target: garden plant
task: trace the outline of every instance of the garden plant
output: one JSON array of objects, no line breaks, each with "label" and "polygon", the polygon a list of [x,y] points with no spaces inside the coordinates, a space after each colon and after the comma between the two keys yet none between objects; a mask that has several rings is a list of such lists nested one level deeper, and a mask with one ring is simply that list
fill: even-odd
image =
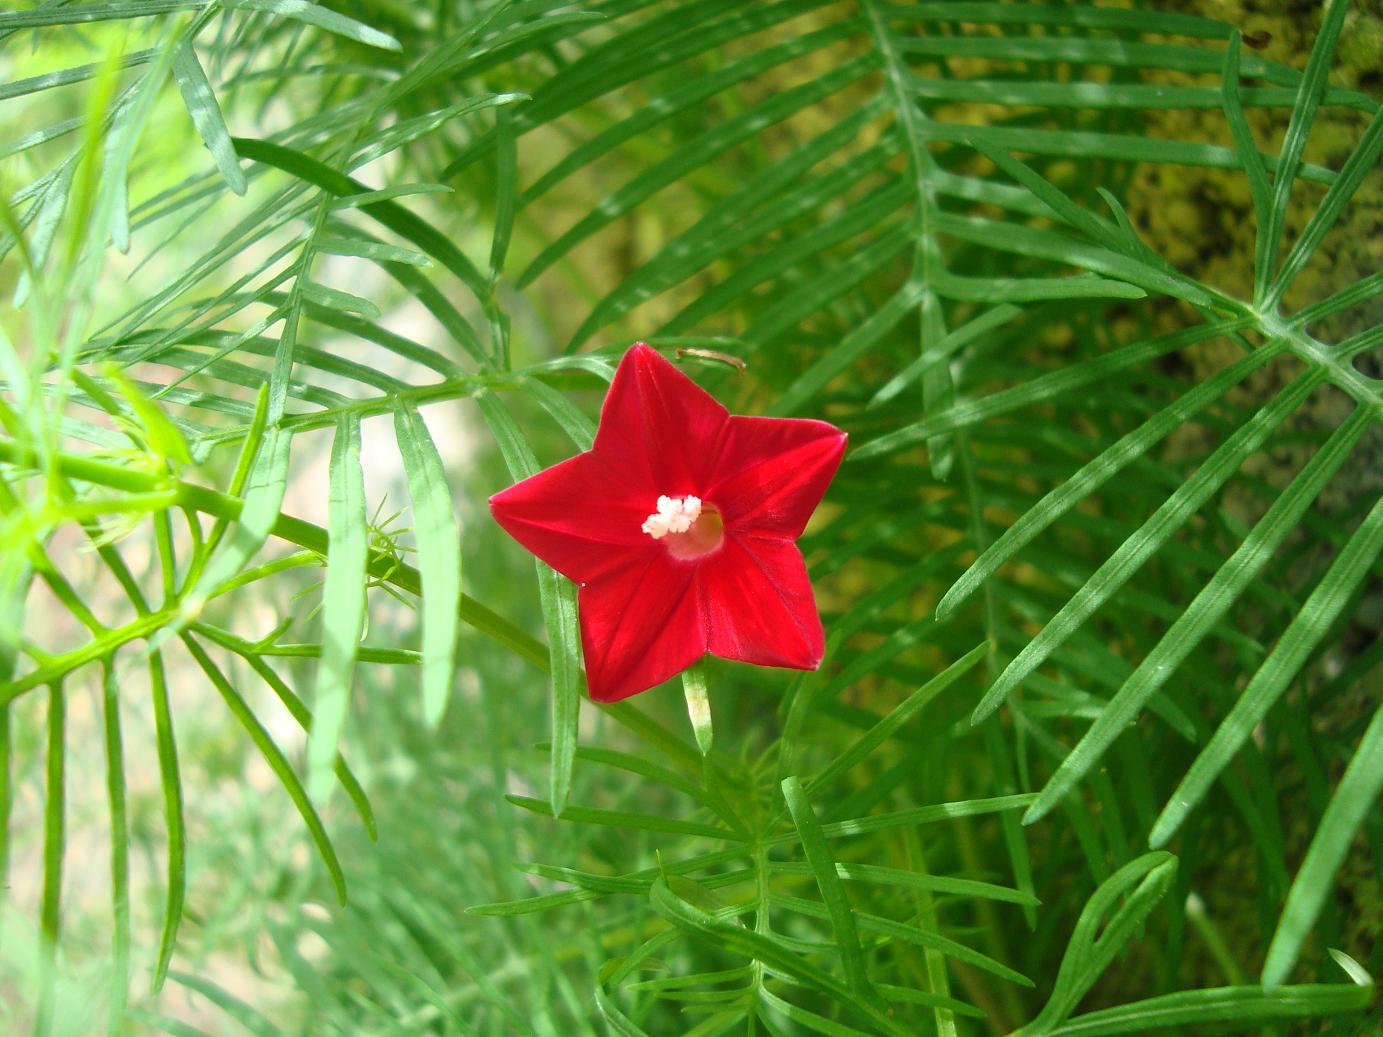
[{"label": "garden plant", "polygon": [[1383,16],[1376,4],[1045,0],[11,0],[0,5],[0,1033],[28,1034],[904,1037],[908,1035],[1383,1034],[1376,980],[1383,971]]}]

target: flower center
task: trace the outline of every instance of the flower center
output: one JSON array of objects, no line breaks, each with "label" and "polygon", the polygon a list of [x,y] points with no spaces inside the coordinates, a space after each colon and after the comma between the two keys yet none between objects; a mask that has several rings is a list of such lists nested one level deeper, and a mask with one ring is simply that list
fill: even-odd
[{"label": "flower center", "polygon": [[717,550],[723,541],[724,525],[722,516],[714,506],[695,496],[671,497],[664,495],[658,498],[655,511],[642,523],[641,530],[654,539],[662,541],[674,558],[685,560],[698,558]]}]

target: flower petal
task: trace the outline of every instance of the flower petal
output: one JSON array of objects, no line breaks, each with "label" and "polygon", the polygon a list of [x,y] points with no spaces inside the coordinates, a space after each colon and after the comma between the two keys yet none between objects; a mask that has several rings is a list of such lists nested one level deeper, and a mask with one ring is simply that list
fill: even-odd
[{"label": "flower petal", "polygon": [[701,562],[699,572],[703,618],[706,625],[709,651],[718,657],[761,665],[814,669],[820,665],[824,651],[823,631],[804,561],[797,547],[789,541],[727,535],[721,550]]},{"label": "flower petal", "polygon": [[715,485],[707,490],[706,497],[720,509],[728,530],[791,539],[799,536],[839,466],[846,446],[846,434],[829,423],[813,420],[731,416],[728,422],[717,467]]},{"label": "flower petal", "polygon": [[633,492],[614,470],[587,452],[550,467],[490,497],[492,516],[514,539],[557,571],[579,583],[589,582],[638,560],[632,552],[652,554],[659,550],[658,544],[640,530],[649,512],[642,492]]},{"label": "flower petal", "polygon": [[605,399],[593,451],[651,494],[649,512],[659,494],[674,496],[692,494],[700,496],[711,479],[729,414],[724,407],[649,346],[637,343],[623,357]]},{"label": "flower petal", "polygon": [[584,586],[579,590],[579,611],[590,698],[600,702],[616,701],[650,688],[687,668],[707,651],[694,582],[697,566],[673,561],[660,549],[646,561],[626,566]]}]

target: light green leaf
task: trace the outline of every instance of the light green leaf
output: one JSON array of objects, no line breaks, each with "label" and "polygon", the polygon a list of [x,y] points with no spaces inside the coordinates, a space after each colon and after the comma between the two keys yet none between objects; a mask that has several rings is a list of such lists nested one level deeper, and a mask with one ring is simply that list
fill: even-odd
[{"label": "light green leaf", "polygon": [[835,935],[835,941],[850,988],[857,997],[870,999],[873,995],[852,908],[836,870],[836,864],[825,838],[821,824],[799,779],[791,776],[782,781],[781,788],[808,862],[814,874]]},{"label": "light green leaf", "polygon": [[359,314],[370,320],[378,320],[382,315],[378,307],[371,301],[347,292],[315,283],[304,282],[299,287],[302,297],[309,302],[329,309],[351,314]]},{"label": "light green leaf", "polygon": [[287,482],[292,440],[290,433],[277,427],[269,427],[257,452],[242,454],[241,462],[247,475],[243,504],[228,543],[212,558],[185,599],[180,613],[186,622],[195,619],[208,599],[225,583],[238,575],[246,563],[264,544],[279,517]]},{"label": "light green leaf", "polygon": [[[1100,567],[1014,659],[987,692],[976,714],[983,716],[1012,691],[1098,609],[1166,542],[1295,410],[1325,378],[1317,372],[1307,372],[1290,385],[1212,452],[1185,483],[1175,491]],[[1075,761],[1073,756],[1048,784],[1039,801],[1024,820],[1029,823],[1041,816],[1072,787],[1067,777],[1075,778],[1078,761],[1088,768],[1091,760]]]},{"label": "light green leaf", "polygon": [[704,659],[695,663],[682,673],[682,680],[689,719],[697,745],[703,756],[710,752],[713,742],[712,718],[709,700]]},{"label": "light green leaf", "polygon": [[524,381],[524,391],[533,397],[554,420],[578,450],[586,451],[592,448],[596,430],[596,423],[564,394],[536,378],[529,378]]},{"label": "light green leaf", "polygon": [[162,988],[167,974],[182,916],[186,885],[186,830],[183,812],[182,786],[166,676],[161,653],[155,652],[150,655],[148,662],[161,786],[163,794],[164,820],[167,836],[167,879],[163,920],[152,984],[154,993]]},{"label": "light green leaf", "polygon": [[[577,170],[606,154],[620,143],[633,139],[684,110],[729,88],[775,68],[792,59],[838,41],[857,29],[856,22],[845,20],[822,29],[791,38],[780,44],[752,53],[687,81],[659,95],[657,103],[644,107],[590,139],[567,150],[559,161],[522,194],[521,204],[526,206]],[[844,122],[854,122],[856,117],[853,112]]]},{"label": "light green leaf", "polygon": [[172,64],[172,71],[192,121],[227,184],[235,194],[244,195],[248,186],[214,92],[196,55],[191,40],[181,42],[175,49]]},{"label": "light green leaf", "polygon": [[1333,53],[1349,7],[1349,0],[1332,0],[1326,6],[1320,27],[1315,36],[1307,66],[1298,86],[1298,94],[1283,142],[1280,156],[1274,165],[1275,180],[1266,224],[1260,227],[1256,243],[1255,302],[1265,306],[1267,287],[1272,277],[1295,177],[1306,168],[1301,157],[1328,78]]},{"label": "light green leaf", "polygon": [[[577,621],[576,586],[535,557],[539,586],[539,595],[549,642],[550,672],[553,688],[552,707],[552,757],[550,775],[550,800],[556,816],[565,816],[566,800],[570,790],[577,743],[582,680],[580,632]],[[529,477],[539,470],[537,459],[517,423],[497,397],[487,391],[477,397],[481,412],[495,437],[511,477],[517,480]]]},{"label": "light green leaf", "polygon": [[[312,715],[300,698],[283,681],[265,660],[267,653],[260,650],[259,646],[235,637],[223,630],[203,624],[197,624],[193,631],[230,649],[242,657],[253,672],[265,682],[299,726],[310,734],[312,727]],[[378,831],[372,808],[362,788],[347,764],[338,754],[335,763],[336,776],[350,799],[371,841],[378,841]]]},{"label": "light green leaf", "polygon": [[1266,346],[1237,360],[1186,393],[1145,423],[1122,437],[1041,499],[981,553],[938,603],[936,611],[939,619],[945,619],[1001,566],[1059,518],[1196,414],[1284,350],[1285,343]]},{"label": "light green leaf", "polygon": [[[935,222],[935,232],[995,249],[1076,266],[1092,272],[1120,279],[1150,292],[1157,292],[1186,300],[1194,305],[1209,306],[1213,297],[1193,281],[1157,267],[1139,257],[1131,257],[1114,250],[1087,244],[1055,232],[969,216],[937,215]],[[1077,217],[1069,206],[1065,210],[1071,217],[1094,229],[1090,222]],[[995,148],[990,154],[1000,154]]]},{"label": "light green leaf", "polygon": [[327,574],[322,590],[322,650],[315,681],[313,722],[307,745],[307,787],[314,801],[325,802],[332,788],[337,747],[347,716],[357,651],[366,616],[367,524],[363,475],[360,459],[361,441],[359,417],[345,414],[338,421],[330,459]]},{"label": "light green leaf", "polygon": [[441,230],[391,200],[361,201],[361,196],[371,192],[366,185],[297,150],[266,140],[243,138],[234,138],[235,147],[242,157],[273,166],[316,185],[339,198],[352,199],[351,204],[413,244],[459,278],[481,299],[488,293],[487,283],[473,264]]},{"label": "light green leaf", "polygon": [[881,110],[881,99],[877,96],[710,207],[696,224],[664,245],[652,259],[623,279],[591,312],[572,339],[579,343],[642,302],[692,276],[697,271],[743,247],[761,241],[810,212],[844,196],[862,178],[878,170],[897,149],[896,139],[890,136],[876,146],[864,150],[817,177],[807,178],[808,171],[854,141]]},{"label": "light green leaf", "polygon": [[864,759],[924,707],[968,672],[990,652],[990,646],[986,643],[978,646],[944,671],[920,687],[844,751],[837,754],[830,764],[807,783],[806,790],[815,793],[818,789],[838,779]]},{"label": "light green leaf", "polygon": [[1049,1028],[1032,1031],[1024,1037],[1108,1037],[1149,1030],[1175,1028],[1179,1032],[1189,1025],[1198,1029],[1228,1025],[1237,1030],[1256,1025],[1267,1025],[1275,1020],[1315,1018],[1362,1011],[1369,1004],[1371,988],[1347,984],[1323,984],[1286,987],[1269,990],[1254,986],[1225,987],[1188,991],[1154,997],[1078,1016]]},{"label": "light green leaf", "polygon": [[1290,891],[1265,959],[1262,980],[1265,987],[1275,987],[1285,979],[1333,887],[1335,876],[1350,846],[1369,812],[1377,810],[1383,783],[1383,707],[1378,707],[1321,819]]},{"label": "light green leaf", "polygon": [[[1112,725],[1126,724],[1131,714],[1122,696],[1135,706],[1146,688],[1160,686],[1184,657],[1207,632],[1209,625],[1225,612],[1267,561],[1285,537],[1298,525],[1307,507],[1341,466],[1373,422],[1372,416],[1359,407],[1278,497],[1247,538],[1201,592],[1134,673],[1086,736],[1093,746],[1108,743]],[[1255,679],[1241,692],[1233,710],[1201,752],[1169,800],[1148,837],[1154,847],[1165,845],[1241,746],[1248,731],[1263,716],[1265,701],[1257,696],[1276,684],[1278,694],[1306,658],[1299,644],[1295,661],[1279,653],[1288,646],[1287,633],[1258,671],[1284,669],[1267,681]],[[1312,606],[1339,609],[1353,581],[1359,579],[1372,559],[1357,552],[1368,550],[1367,538],[1352,551],[1347,547],[1336,563],[1359,569],[1353,575],[1346,569],[1343,585],[1320,586],[1336,599],[1311,597],[1296,618],[1301,619]],[[1316,616],[1317,638],[1325,632]]]},{"label": "light green leaf", "polygon": [[760,1003],[785,1017],[804,1029],[830,1037],[872,1037],[865,1031],[845,1025],[793,1004],[778,997],[765,987],[760,987],[757,992]]},{"label": "light green leaf", "polygon": [[267,1017],[248,1003],[207,978],[178,971],[169,974],[178,984],[197,993],[219,1008],[254,1037],[286,1037],[285,1033],[271,1022]]},{"label": "light green leaf", "polygon": [[[560,816],[565,821],[669,834],[676,834],[735,842],[742,841],[743,837],[727,829],[653,814],[583,807],[567,804]],[[559,817],[548,802],[517,795],[505,795],[506,800],[516,806],[544,816]]]},{"label": "light green leaf", "polygon": [[[995,960],[958,942],[916,925],[902,923],[858,911],[853,917],[860,931],[876,934],[890,940],[924,947],[1019,985],[1029,987],[1035,985],[1027,977]],[[771,903],[810,917],[830,919],[831,914],[826,907],[813,900],[774,894],[770,898]]]},{"label": "light green leaf", "polygon": [[970,427],[997,415],[1057,397],[1102,380],[1121,370],[1245,326],[1249,323],[1244,317],[1197,327],[1121,347],[1108,353],[1031,378],[1024,383],[977,399],[962,399],[946,411],[879,437],[852,451],[848,460],[859,461],[897,451],[921,441],[939,432]]},{"label": "light green leaf", "polygon": [[1380,154],[1383,154],[1383,108],[1374,116],[1358,144],[1299,235],[1292,245],[1280,268],[1268,286],[1266,298],[1269,305],[1275,305],[1285,291],[1316,251],[1367,175],[1378,168]]},{"label": "light green leaf", "polygon": [[316,248],[321,252],[331,254],[364,258],[385,262],[397,262],[425,268],[432,266],[432,259],[415,250],[359,237],[349,236],[327,236],[318,239]]},{"label": "light green leaf", "polygon": [[804,986],[821,992],[861,1012],[886,1034],[901,1036],[905,1031],[872,1005],[857,998],[849,988],[790,949],[777,937],[751,932],[733,921],[717,918],[672,892],[664,879],[658,879],[650,890],[650,902],[657,913],[678,927],[724,950],[740,954],[764,963],[768,968]]},{"label": "light green leaf", "polygon": [[21,29],[146,17],[204,7],[204,0],[131,0],[121,3],[96,3],[77,6],[44,4],[33,9],[0,14],[0,33],[8,33]]},{"label": "light green leaf", "polygon": [[[1239,169],[1242,162],[1236,149],[1216,145],[1090,131],[1033,129],[998,126],[957,125],[934,122],[927,124],[925,134],[928,141],[967,144],[983,141],[993,147],[1011,151],[1084,159],[1101,158],[1138,163],[1167,163],[1210,168]],[[1328,184],[1336,177],[1331,170],[1309,163],[1302,163],[1296,173],[1303,180]],[[1265,156],[1264,160],[1269,169],[1276,171],[1277,161]],[[1018,41],[995,39],[996,43],[1007,46]]]},{"label": "light green leaf", "polygon": [[62,885],[66,840],[66,719],[67,705],[65,692],[61,683],[53,683],[48,686],[46,725],[42,860],[42,881],[39,915],[40,931],[46,943],[47,966],[44,970],[44,987],[39,993],[41,1015],[44,1003],[51,1004],[52,963],[60,938]]},{"label": "light green leaf", "polygon": [[104,732],[107,796],[110,824],[110,862],[112,905],[111,966],[111,1013],[118,1018],[126,1008],[129,982],[130,928],[130,884],[129,833],[123,739],[119,711],[119,690],[115,665],[107,658],[102,672],[102,719]]},{"label": "light green leaf", "polygon": [[736,144],[787,118],[794,113],[842,89],[869,71],[876,63],[872,55],[864,55],[844,63],[821,76],[795,87],[777,92],[753,108],[717,124],[673,154],[640,173],[597,205],[594,210],[540,253],[521,274],[518,284],[523,287],[585,239],[664,187],[711,160]]},{"label": "light green leaf", "polygon": [[[907,4],[889,7],[888,17],[899,20],[923,20],[929,22],[954,22],[1020,26],[1055,26],[1073,28],[1118,30],[1134,33],[1152,33],[1210,39],[1223,39],[1229,32],[1223,23],[1209,18],[1157,10],[1110,8],[1082,5],[1062,7],[1032,6],[1016,6],[1003,2],[984,2],[980,0],[956,0],[943,4]],[[1200,52],[1185,48],[1194,57]],[[1122,55],[1110,54],[1114,59]]]},{"label": "light green leaf", "polygon": [[[1050,998],[1042,1010],[1031,1022],[1015,1033],[1014,1037],[1031,1037],[1052,1032],[1052,1028],[1066,1019],[1132,936],[1139,931],[1146,917],[1170,888],[1177,868],[1176,859],[1164,851],[1142,855],[1120,869],[1099,887],[1083,908],[1067,946]],[[1125,895],[1126,899],[1116,910],[1114,905]]]},{"label": "light green leaf", "polygon": [[[944,803],[829,823],[823,826],[823,833],[830,837],[862,835],[901,826],[914,826],[962,817],[976,816],[1024,808],[1036,798],[1034,794],[1020,794],[1008,796]],[[780,837],[774,837],[771,841],[775,844],[785,841]]]},{"label": "light green leaf", "polygon": [[398,41],[392,37],[344,15],[309,0],[223,0],[225,7],[235,10],[261,11],[300,21],[340,36],[374,47],[395,51],[402,49]]},{"label": "light green leaf", "polygon": [[[517,122],[522,132],[544,124],[623,85],[645,78],[682,60],[702,54],[720,44],[744,38],[757,31],[825,5],[824,0],[794,0],[788,3],[736,6],[733,10],[714,4],[701,4],[693,11],[675,7],[635,22],[631,28],[611,34],[546,80],[534,94],[534,99]],[[484,136],[465,150],[442,173],[447,180],[466,166],[488,155],[495,145],[493,134]]]},{"label": "light green leaf", "polygon": [[421,182],[415,183],[393,185],[382,189],[365,191],[359,193],[339,196],[330,203],[332,210],[357,208],[401,197],[429,194],[450,194],[454,192],[454,188],[444,184]]},{"label": "light green leaf", "polygon": [[494,230],[491,243],[490,272],[492,279],[497,279],[504,268],[517,209],[518,177],[517,154],[513,112],[511,106],[501,106],[495,113],[495,131],[497,143],[496,158],[496,192]]},{"label": "light green leaf", "polygon": [[[1019,890],[980,881],[925,874],[904,869],[864,864],[836,863],[836,871],[840,878],[849,881],[954,895],[958,897],[988,899],[1010,903],[1033,906],[1040,903],[1037,898]],[[773,862],[770,869],[775,873],[798,875],[813,875],[810,864],[795,862]]]},{"label": "light green leaf", "polygon": [[337,856],[320,818],[286,757],[239,692],[205,651],[200,643],[187,634],[182,634],[182,643],[220,694],[233,715],[243,727],[297,808],[330,875],[340,904],[346,904],[346,881]]},{"label": "light green leaf", "polygon": [[659,330],[658,337],[680,334],[751,294],[757,285],[811,265],[814,257],[826,258],[825,251],[868,230],[878,235],[877,240],[843,263],[831,259],[820,279],[811,279],[762,318],[762,324],[751,326],[742,337],[745,341],[761,343],[807,315],[820,311],[831,299],[853,287],[866,274],[906,247],[911,241],[909,229],[901,222],[879,234],[879,224],[888,222],[907,201],[906,185],[899,183],[872,193],[868,198],[819,223],[805,233],[787,238],[700,295]]},{"label": "light green leaf", "polygon": [[892,330],[900,321],[916,308],[927,288],[920,280],[910,280],[868,318],[795,380],[769,409],[768,413],[781,416],[792,414],[823,389],[831,379],[845,370]]},{"label": "light green leaf", "polygon": [[1023,312],[1019,307],[1008,304],[1002,304],[986,310],[978,316],[947,333],[940,341],[926,345],[922,353],[879,389],[870,400],[867,406],[874,407],[892,400],[920,377],[927,366],[946,359],[976,339],[1012,320]]},{"label": "light green leaf", "polygon": [[106,364],[103,368],[104,375],[115,383],[138,419],[142,434],[151,449],[167,460],[179,465],[190,465],[192,461],[189,449],[181,430],[145,392],[115,364]]},{"label": "light green leaf", "polygon": [[461,599],[461,559],[460,534],[442,461],[419,412],[409,404],[402,404],[394,412],[396,439],[405,471],[412,510],[422,584],[422,607],[421,612],[423,664],[422,685],[423,714],[426,724],[435,727],[441,720],[450,698],[454,675],[459,629],[455,620]]},{"label": "light green leaf", "polygon": [[1261,229],[1268,225],[1271,190],[1264,164],[1242,106],[1240,78],[1241,72],[1241,33],[1233,32],[1226,49],[1221,91],[1222,102],[1241,161],[1249,181],[1257,227]]}]

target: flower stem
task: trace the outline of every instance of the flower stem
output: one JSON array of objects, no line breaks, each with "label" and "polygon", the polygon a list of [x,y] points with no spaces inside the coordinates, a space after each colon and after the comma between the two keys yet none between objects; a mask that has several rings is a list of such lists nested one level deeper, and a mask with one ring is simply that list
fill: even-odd
[{"label": "flower stem", "polygon": [[696,662],[682,674],[682,679],[689,717],[697,745],[703,755],[708,754],[712,747],[713,739],[712,721],[709,701],[704,659]]}]

